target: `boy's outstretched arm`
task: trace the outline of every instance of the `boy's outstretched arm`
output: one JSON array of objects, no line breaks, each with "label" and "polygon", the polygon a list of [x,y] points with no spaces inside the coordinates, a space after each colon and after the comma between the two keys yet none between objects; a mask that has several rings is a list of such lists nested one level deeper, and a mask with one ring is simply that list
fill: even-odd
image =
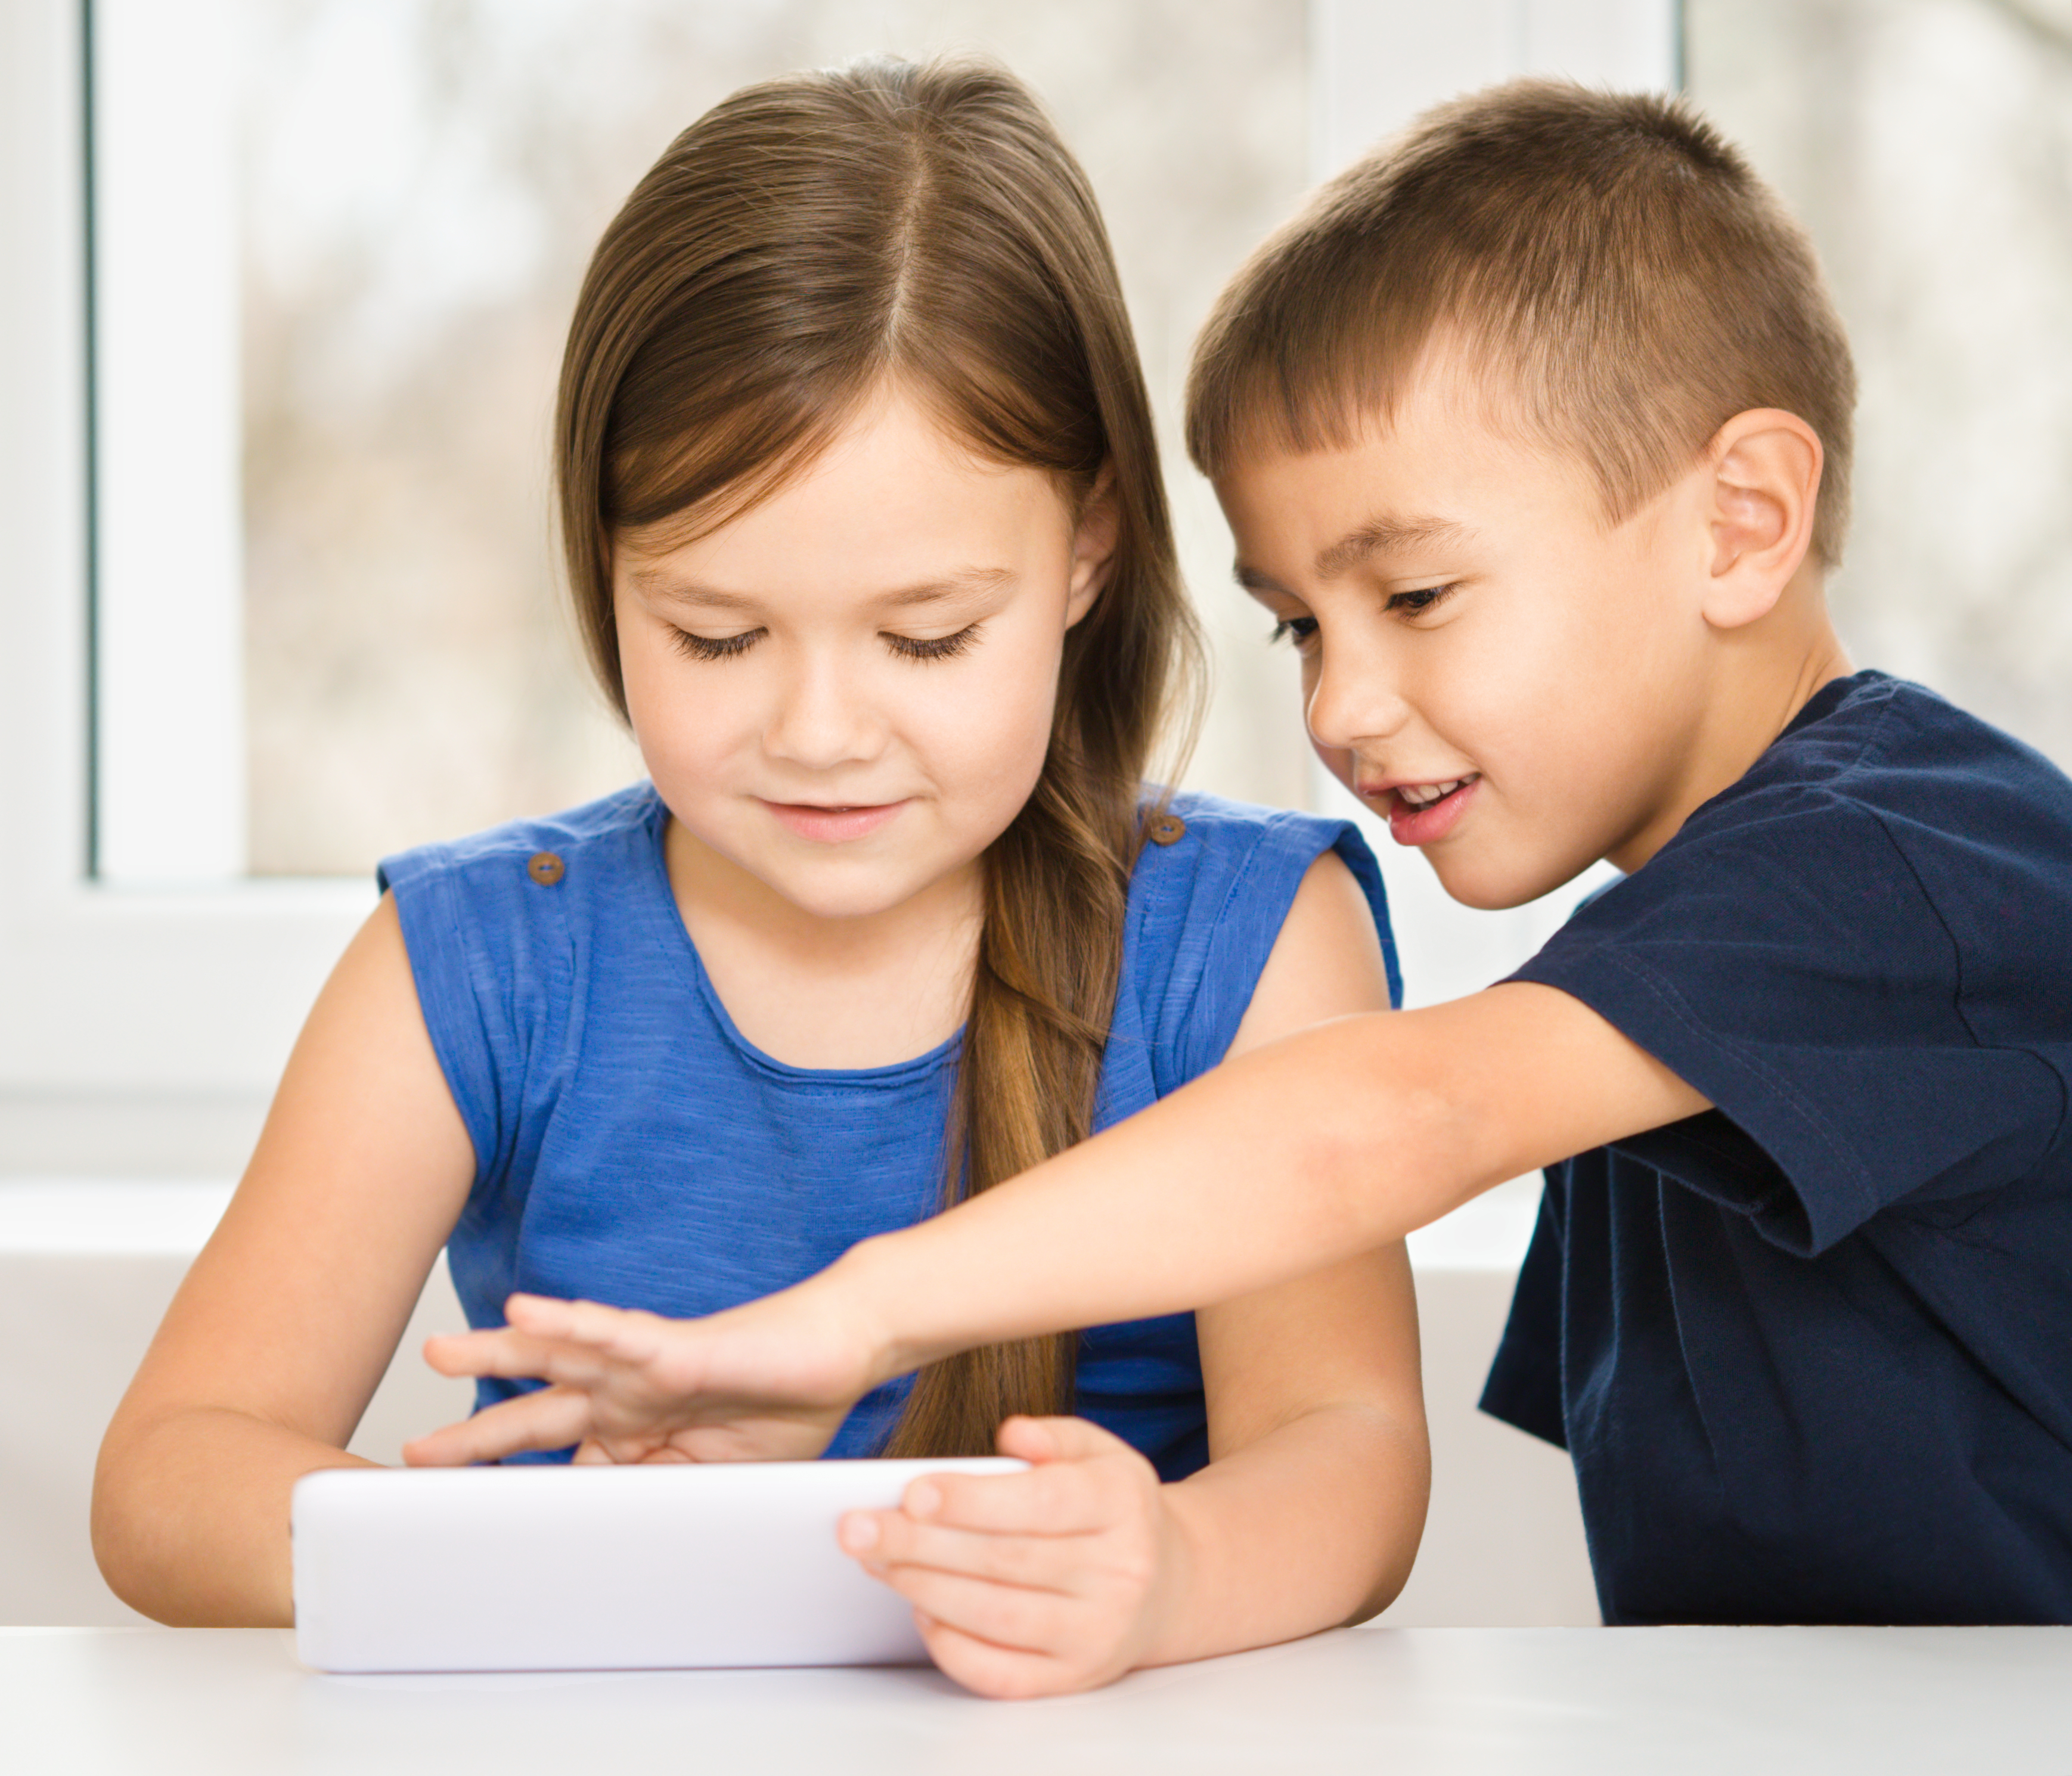
[{"label": "boy's outstretched arm", "polygon": [[1188,1309],[1251,1293],[1399,1239],[1498,1182],[1591,1148],[1706,1109],[1700,1094],[1575,998],[1536,983],[1507,983],[1439,1007],[1337,1018],[1235,1059],[1130,1119],[952,1211],[859,1245],[825,1272],[783,1293],[702,1321],[672,1322],[591,1305],[512,1297],[510,1330],[432,1342],[427,1354],[446,1372],[540,1376],[554,1384],[421,1440],[405,1452],[412,1462],[456,1464],[594,1437],[616,1457],[751,1454],[766,1436],[772,1453],[796,1454],[796,1438],[882,1380],[962,1347]]}]

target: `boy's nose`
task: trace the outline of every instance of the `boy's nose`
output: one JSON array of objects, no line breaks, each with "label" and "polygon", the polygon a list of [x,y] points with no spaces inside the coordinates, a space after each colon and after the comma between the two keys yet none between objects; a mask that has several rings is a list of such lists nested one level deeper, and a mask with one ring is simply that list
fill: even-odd
[{"label": "boy's nose", "polygon": [[1320,747],[1342,750],[1358,749],[1365,742],[1387,738],[1402,729],[1411,709],[1383,662],[1371,660],[1326,660],[1320,664],[1308,699],[1305,717],[1312,738]]}]

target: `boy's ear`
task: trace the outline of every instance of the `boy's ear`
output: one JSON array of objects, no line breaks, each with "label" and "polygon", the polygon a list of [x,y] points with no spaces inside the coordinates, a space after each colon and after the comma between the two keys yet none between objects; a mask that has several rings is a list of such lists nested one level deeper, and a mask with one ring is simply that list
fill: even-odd
[{"label": "boy's ear", "polygon": [[1083,504],[1075,535],[1066,627],[1073,627],[1086,615],[1108,579],[1119,539],[1120,506],[1112,464],[1104,464]]},{"label": "boy's ear", "polygon": [[1786,410],[1765,409],[1737,413],[1716,435],[1706,454],[1710,470],[1707,519],[1711,540],[1709,571],[1703,598],[1703,615],[1716,628],[1737,628],[1769,614],[1811,549],[1824,454],[1818,435],[1806,421]]}]

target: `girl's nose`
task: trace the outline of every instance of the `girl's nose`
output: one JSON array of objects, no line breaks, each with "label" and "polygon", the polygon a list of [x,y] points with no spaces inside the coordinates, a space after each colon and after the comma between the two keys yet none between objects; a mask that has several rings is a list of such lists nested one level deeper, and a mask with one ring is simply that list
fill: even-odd
[{"label": "girl's nose", "polygon": [[882,749],[887,728],[882,714],[872,704],[857,672],[836,658],[803,660],[779,690],[779,701],[765,730],[764,746],[770,756],[808,770],[822,771],[870,759]]},{"label": "girl's nose", "polygon": [[1340,653],[1334,660],[1328,648],[1318,664],[1307,701],[1305,720],[1315,744],[1327,749],[1346,750],[1391,737],[1401,729],[1410,715],[1410,706],[1386,660],[1371,655]]}]

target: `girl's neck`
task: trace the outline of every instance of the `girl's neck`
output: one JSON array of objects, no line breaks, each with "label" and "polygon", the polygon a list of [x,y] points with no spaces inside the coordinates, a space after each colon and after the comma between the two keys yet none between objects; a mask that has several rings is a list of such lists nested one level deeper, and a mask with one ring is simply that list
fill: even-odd
[{"label": "girl's neck", "polygon": [[804,910],[706,845],[672,817],[665,830],[664,857],[675,902],[713,988],[744,1038],[785,1064],[808,1068],[854,1068],[890,1065],[927,1053],[956,1032],[965,1016],[983,912],[983,865],[977,860],[896,905],[865,916],[827,919]]}]

